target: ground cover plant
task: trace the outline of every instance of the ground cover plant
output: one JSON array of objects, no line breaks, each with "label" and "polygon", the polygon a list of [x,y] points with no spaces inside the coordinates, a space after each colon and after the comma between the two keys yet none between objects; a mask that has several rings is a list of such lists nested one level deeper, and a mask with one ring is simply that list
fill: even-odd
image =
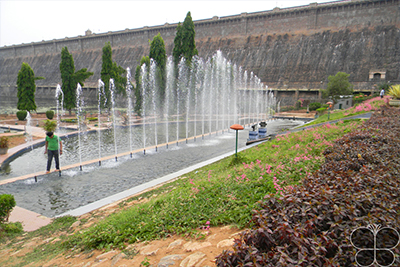
[{"label": "ground cover plant", "polygon": [[323,161],[322,151],[331,146],[333,141],[345,132],[355,128],[360,122],[348,121],[290,134],[278,135],[275,140],[261,144],[254,148],[239,153],[244,162],[231,166],[234,156],[188,174],[175,181],[147,194],[141,194],[142,198],[148,197],[149,201],[108,217],[96,225],[74,235],[64,242],[65,248],[97,249],[118,247],[122,248],[130,243],[164,237],[177,233],[199,235],[194,229],[201,229],[202,227],[232,224],[242,228],[247,226],[251,218],[252,210],[258,206],[258,201],[262,200],[267,193],[280,194],[291,186],[298,183],[310,173],[317,169]]},{"label": "ground cover plant", "polygon": [[[217,266],[353,266],[357,263],[362,266],[371,266],[376,263],[382,266],[399,266],[399,240],[400,208],[398,201],[400,194],[400,145],[398,137],[400,133],[399,109],[383,107],[381,111],[375,112],[372,117],[357,129],[348,133],[336,141],[324,151],[325,161],[317,171],[310,173],[303,179],[301,184],[282,190],[282,195],[270,194],[254,212],[252,219],[254,226],[235,241],[234,251],[226,251],[217,257]],[[379,232],[380,227],[391,227]],[[354,246],[358,246],[358,255]],[[375,243],[374,232],[377,238]]]},{"label": "ground cover plant", "polygon": [[379,108],[387,102],[388,102],[388,96],[385,96],[384,100],[379,97],[370,98],[361,103],[359,103],[350,108],[342,110],[334,110],[329,112],[329,117],[328,115],[328,111],[325,111],[323,115],[321,115],[316,119],[305,125],[313,125],[326,122],[329,121],[336,120],[365,113],[372,112],[379,109]]}]

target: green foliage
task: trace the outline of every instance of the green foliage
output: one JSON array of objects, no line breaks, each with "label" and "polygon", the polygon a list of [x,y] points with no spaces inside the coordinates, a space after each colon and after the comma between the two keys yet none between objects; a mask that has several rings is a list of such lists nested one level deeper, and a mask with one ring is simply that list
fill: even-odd
[{"label": "green foliage", "polygon": [[173,54],[174,62],[175,66],[177,66],[183,54],[182,47],[182,38],[183,32],[181,23],[179,22],[177,26],[176,35],[174,39],[174,43]]},{"label": "green foliage", "polygon": [[52,110],[47,110],[46,113],[46,117],[50,120],[52,120],[54,116],[54,111]]},{"label": "green foliage", "polygon": [[50,119],[46,120],[46,121],[43,127],[46,132],[54,132],[57,126],[57,122],[55,121],[49,120]]},{"label": "green foliage", "polygon": [[328,78],[328,82],[327,89],[322,91],[324,99],[325,98],[330,98],[337,99],[342,95],[352,95],[353,93],[353,85],[348,81],[348,77],[351,75],[344,72],[339,72],[334,76],[330,75]]},{"label": "green foliage", "polygon": [[17,107],[20,110],[24,110],[29,111],[36,110],[35,97],[36,87],[35,80],[44,79],[43,77],[35,77],[32,68],[27,63],[23,62],[20,70],[18,73],[17,84],[17,88],[18,92],[17,93],[18,100]]},{"label": "green foliage", "polygon": [[355,95],[353,98],[353,105],[359,104],[365,101],[366,100],[373,98],[373,96],[370,96],[362,94],[357,94],[359,95]]},{"label": "green foliage", "polygon": [[10,223],[0,224],[0,232],[3,231],[9,235],[16,234],[24,233],[23,232],[23,228],[21,223],[19,222],[15,223]]},{"label": "green foliage", "polygon": [[322,104],[318,102],[312,102],[314,103],[310,103],[309,106],[309,110],[312,111],[316,110],[320,108],[321,108]]},{"label": "green foliage", "polygon": [[6,136],[1,136],[0,139],[0,148],[8,148],[9,144],[9,138]]},{"label": "green foliage", "polygon": [[77,220],[76,217],[70,216],[61,216],[63,217],[58,217],[53,220],[52,223],[48,224],[49,225],[44,226],[37,230],[31,235],[45,237],[53,235],[54,235],[55,232],[69,231],[71,225]]},{"label": "green foliage", "polygon": [[[254,210],[252,221],[254,224],[251,230],[243,232],[239,238],[235,240],[234,251],[225,251],[217,257],[216,265],[221,266],[349,266],[355,264],[355,250],[353,244],[372,244],[373,250],[376,239],[374,235],[360,231],[355,234],[356,228],[377,225],[397,229],[400,222],[398,199],[400,193],[399,166],[398,158],[392,156],[400,153],[398,142],[400,124],[398,119],[399,111],[395,109],[386,109],[384,115],[376,114],[362,126],[339,139],[324,151],[325,161],[319,170],[309,174],[303,180],[302,185],[296,187],[277,198],[275,194],[267,196],[258,209]],[[397,251],[398,232],[384,234],[386,247],[392,247]],[[378,257],[381,265],[388,266],[393,263],[393,255],[389,253]],[[372,262],[371,258],[358,255],[356,261],[366,267]],[[379,240],[375,247],[383,247]],[[372,248],[368,246],[362,248]]]},{"label": "green foliage", "polygon": [[67,47],[63,47],[61,51],[61,61],[59,66],[61,74],[62,84],[61,88],[63,92],[64,98],[64,108],[70,111],[76,107],[76,91],[78,83],[82,86],[84,86],[84,81],[89,77],[93,75],[93,72],[88,72],[86,68],[84,68],[76,72],[75,71],[75,66],[72,54],[70,54]]},{"label": "green foliage", "polygon": [[112,61],[112,48],[110,42],[107,42],[102,50],[102,60],[101,79],[104,83],[105,95],[102,100],[104,104],[105,98],[108,99],[107,103],[107,107],[110,107],[111,102],[110,79],[114,79],[114,83],[116,94],[122,95],[126,95],[125,88],[127,82],[127,78],[122,74],[126,74],[126,70],[124,69],[115,62]]},{"label": "green foliage", "polygon": [[376,89],[380,92],[382,89],[386,91],[390,90],[388,89],[393,85],[389,82],[385,81],[376,85]]},{"label": "green foliage", "polygon": [[182,25],[178,22],[176,37],[175,35],[174,42],[173,54],[175,65],[176,67],[183,56],[189,65],[193,56],[198,55],[198,50],[196,49],[195,38],[195,30],[193,21],[190,12],[188,12]]},{"label": "green foliage", "polygon": [[8,219],[9,215],[14,207],[15,207],[16,203],[13,195],[7,194],[3,194],[1,195],[0,196],[0,224],[8,221]]},{"label": "green foliage", "polygon": [[389,90],[388,93],[391,96],[395,99],[400,99],[400,85],[392,85]]},{"label": "green foliage", "polygon": [[26,119],[27,115],[27,111],[25,110],[20,110],[16,112],[16,115],[19,121],[24,121]]},{"label": "green foliage", "polygon": [[318,115],[320,115],[324,114],[327,110],[327,108],[323,107],[316,109]]},{"label": "green foliage", "polygon": [[156,103],[160,111],[163,109],[163,105],[165,96],[166,80],[166,65],[167,59],[164,41],[159,32],[153,39],[150,43],[150,50],[149,57],[153,59],[157,65],[156,72],[156,85],[158,89],[158,98],[157,98],[160,102]]}]

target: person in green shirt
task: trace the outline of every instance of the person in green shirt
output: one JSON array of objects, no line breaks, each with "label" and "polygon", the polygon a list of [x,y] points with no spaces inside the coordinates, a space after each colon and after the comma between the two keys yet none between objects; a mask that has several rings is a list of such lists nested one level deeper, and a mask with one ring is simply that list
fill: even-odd
[{"label": "person in green shirt", "polygon": [[47,135],[45,139],[45,150],[44,154],[48,153],[48,157],[46,173],[50,173],[50,170],[52,162],[53,156],[55,160],[56,170],[56,171],[60,171],[59,160],[59,152],[60,150],[60,155],[62,155],[62,144],[61,139],[52,132],[47,132],[46,135]]}]

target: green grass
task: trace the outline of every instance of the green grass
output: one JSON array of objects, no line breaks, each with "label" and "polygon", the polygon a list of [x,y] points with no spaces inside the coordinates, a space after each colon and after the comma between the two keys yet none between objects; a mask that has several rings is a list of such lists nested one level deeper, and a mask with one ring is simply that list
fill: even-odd
[{"label": "green grass", "polygon": [[162,238],[172,233],[183,234],[197,231],[209,221],[211,226],[226,225],[233,224],[240,228],[248,226],[253,209],[257,209],[257,202],[262,200],[268,194],[280,194],[290,190],[290,186],[300,183],[302,178],[320,167],[323,161],[322,152],[329,146],[334,144],[331,142],[357,126],[360,122],[349,121],[302,131],[295,133],[278,136],[273,140],[239,153],[240,157],[246,161],[239,164],[235,161],[235,155],[192,172],[178,180],[146,193],[139,197],[149,197],[148,202],[134,206],[127,210],[112,215],[85,231],[71,237],[64,243],[67,248],[78,247],[85,249],[110,249],[114,247],[123,248],[127,243]]},{"label": "green grass", "polygon": [[[331,111],[328,115],[328,112],[318,117],[318,118],[311,122],[304,125],[303,127],[317,124],[322,123],[329,121],[337,120],[365,113],[370,112],[377,109],[381,106],[385,104],[384,99],[383,101],[380,97],[376,97],[374,98],[370,98],[366,101],[348,109],[344,110],[337,110]],[[365,107],[361,109],[360,107]],[[365,106],[368,105],[370,106]]]}]

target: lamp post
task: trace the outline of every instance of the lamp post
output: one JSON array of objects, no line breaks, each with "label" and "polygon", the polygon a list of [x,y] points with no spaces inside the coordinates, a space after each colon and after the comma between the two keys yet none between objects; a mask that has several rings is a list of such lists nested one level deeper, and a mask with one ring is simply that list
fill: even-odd
[{"label": "lamp post", "polygon": [[330,102],[325,103],[329,105],[328,110],[328,121],[330,118],[330,111],[332,108],[333,102],[329,101]]},{"label": "lamp post", "polygon": [[230,126],[230,129],[232,129],[236,131],[236,147],[235,154],[237,158],[237,154],[238,140],[238,130],[242,130],[245,128],[241,125],[237,124],[232,124],[234,125]]}]

